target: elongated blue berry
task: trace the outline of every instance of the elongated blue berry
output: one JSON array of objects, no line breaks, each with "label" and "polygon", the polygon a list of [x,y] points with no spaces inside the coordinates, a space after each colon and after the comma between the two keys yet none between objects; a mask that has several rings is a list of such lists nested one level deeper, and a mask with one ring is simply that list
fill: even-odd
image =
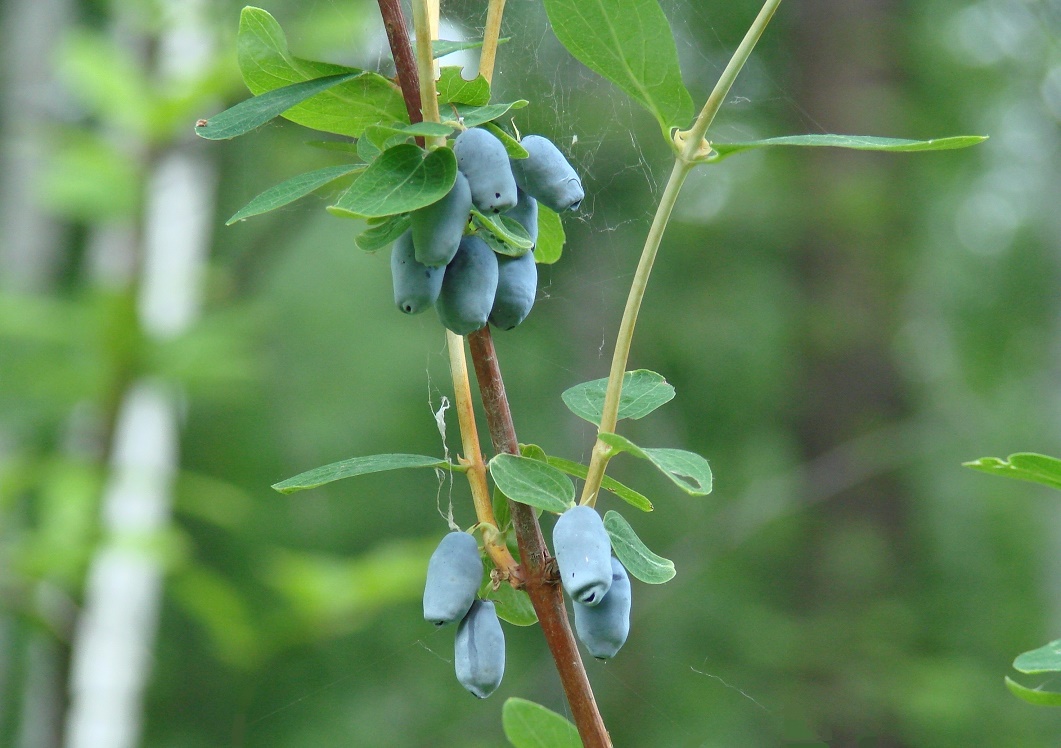
[{"label": "elongated blue berry", "polygon": [[511,164],[512,171],[519,187],[556,212],[578,208],[585,195],[580,178],[557,147],[549,139],[535,135],[528,135],[519,142],[530,153],[527,159],[512,159]]},{"label": "elongated blue berry", "polygon": [[577,635],[593,657],[600,659],[609,659],[615,655],[623,645],[628,637],[631,605],[631,585],[626,570],[616,558],[612,556],[611,561],[612,574],[610,588],[599,604],[591,607],[574,602],[574,621]]},{"label": "elongated blue berry", "polygon": [[438,626],[460,620],[465,616],[475,600],[483,575],[483,565],[475,538],[467,532],[455,531],[445,536],[430,558],[428,568],[423,600],[424,618]]},{"label": "elongated blue berry", "polygon": [[453,148],[458,168],[468,180],[474,205],[481,211],[497,213],[505,211],[515,206],[517,201],[516,186],[507,152],[503,144],[487,130],[473,127],[463,132],[456,138]]},{"label": "elongated blue berry", "polygon": [[532,242],[536,244],[538,235],[538,205],[536,200],[521,189],[517,189],[517,204],[504,215],[515,220],[526,229]]},{"label": "elongated blue berry", "polygon": [[392,279],[395,303],[400,310],[408,314],[415,314],[425,310],[434,304],[439,295],[443,281],[444,269],[440,267],[432,267],[419,263],[415,258],[411,231],[407,231],[398,238],[392,250],[391,259]]},{"label": "elongated blue berry", "polygon": [[458,172],[453,188],[441,200],[411,213],[411,228],[416,260],[424,265],[433,266],[444,266],[450,262],[457,250],[469,219],[472,202],[470,189],[467,180],[462,173]]},{"label": "elongated blue berry", "polygon": [[493,306],[498,280],[498,262],[495,254],[483,240],[475,235],[464,236],[456,254],[445,270],[441,290],[436,303],[436,308],[440,321],[446,328],[459,335],[466,335],[485,326]]},{"label": "elongated blue berry", "polygon": [[609,590],[612,580],[611,553],[610,540],[600,517],[594,509],[588,506],[581,505],[565,511],[556,522],[553,532],[553,547],[563,587],[572,600],[588,606],[594,606],[600,603]]},{"label": "elongated blue berry", "polygon": [[537,284],[537,268],[532,251],[519,257],[497,256],[499,277],[493,305],[489,318],[491,324],[503,330],[510,330],[520,324],[530,312],[535,300]]},{"label": "elongated blue berry", "polygon": [[486,698],[497,689],[503,677],[505,665],[505,638],[492,601],[476,600],[458,626],[455,641],[455,670],[458,681],[469,691],[480,699]]}]

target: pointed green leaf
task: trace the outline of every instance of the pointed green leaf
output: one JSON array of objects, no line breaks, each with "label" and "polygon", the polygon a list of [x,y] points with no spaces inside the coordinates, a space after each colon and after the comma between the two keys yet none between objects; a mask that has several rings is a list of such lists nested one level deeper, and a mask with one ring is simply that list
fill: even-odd
[{"label": "pointed green leaf", "polygon": [[357,143],[350,141],[324,140],[316,140],[312,141],[306,141],[305,145],[322,150],[335,151],[353,155],[357,155]]},{"label": "pointed green leaf", "polygon": [[987,136],[960,136],[923,140],[913,140],[868,136],[860,136],[824,134],[812,135],[787,136],[747,142],[729,143],[711,143],[716,155],[709,156],[708,161],[718,161],[740,152],[776,146],[831,147],[859,150],[895,152],[912,152],[945,150],[965,148],[983,142]]},{"label": "pointed green leaf", "polygon": [[[648,512],[653,511],[653,505],[645,496],[606,475],[602,479],[601,488],[615,495],[641,511]],[[549,464],[570,475],[583,479],[588,476],[588,467],[583,464],[556,457],[550,456],[546,459]]]},{"label": "pointed green leaf", "polygon": [[490,102],[490,85],[481,74],[471,80],[466,80],[462,74],[462,68],[458,66],[447,66],[440,69],[440,77],[436,84],[441,108],[450,103],[483,106]]},{"label": "pointed green leaf", "polygon": [[559,714],[528,700],[513,697],[504,702],[502,718],[505,735],[514,748],[582,748],[582,744],[575,726]]},{"label": "pointed green leaf", "polygon": [[383,143],[393,135],[401,135],[407,138],[419,136],[432,137],[448,137],[454,132],[454,127],[440,123],[423,121],[411,124],[395,123],[388,125],[380,125],[366,128],[366,134],[371,130],[377,136],[387,134],[385,138],[378,142]]},{"label": "pointed green leaf", "polygon": [[1016,658],[1013,664],[1013,668],[1025,674],[1035,674],[1055,672],[1061,672],[1061,639],[1050,642],[1042,647],[1023,653]]},{"label": "pointed green leaf", "polygon": [[630,524],[617,512],[610,510],[604,515],[604,526],[609,535],[616,556],[630,574],[646,584],[662,584],[673,578],[676,574],[673,562],[654,553],[642,542]]},{"label": "pointed green leaf", "polygon": [[364,170],[364,165],[342,165],[322,168],[293,177],[270,188],[257,196],[230,218],[226,223],[226,226],[253,216],[262,214],[291,203],[340,178]]},{"label": "pointed green leaf", "polygon": [[455,471],[463,471],[462,467],[441,459],[429,456],[409,454],[383,454],[351,458],[307,471],[273,485],[274,490],[286,494],[317,487],[345,478],[367,474],[405,468],[437,468]]},{"label": "pointed green leaf", "polygon": [[492,495],[492,506],[497,527],[500,532],[505,533],[511,524],[511,517],[509,503],[507,498],[495,485]]},{"label": "pointed green leaf", "polygon": [[[658,373],[644,369],[640,369],[624,373],[618,416],[618,419],[640,419],[674,398],[675,394],[674,388]],[[608,378],[578,384],[564,391],[561,396],[564,403],[573,413],[595,425],[599,424],[602,417]]]},{"label": "pointed green leaf", "polygon": [[535,246],[535,261],[540,264],[553,264],[559,260],[566,240],[566,236],[559,215],[547,207],[539,203],[538,208],[538,237]]},{"label": "pointed green leaf", "polygon": [[1061,460],[1037,453],[1017,453],[1011,455],[1005,460],[999,458],[985,457],[975,461],[963,463],[967,467],[987,473],[1025,481],[1039,483],[1057,489],[1061,489]]},{"label": "pointed green leaf", "polygon": [[[460,42],[447,40],[433,40],[432,45],[432,53],[434,58],[439,58],[456,52],[474,49],[482,47],[483,43],[481,39],[476,41],[464,41]],[[510,41],[511,37],[502,37],[498,39],[498,46]]]},{"label": "pointed green leaf", "polygon": [[[525,100],[518,100],[510,103],[490,104],[483,106],[472,106],[461,104],[454,105],[461,123],[467,128],[478,126],[501,117],[512,110],[525,107],[529,102]],[[442,113],[443,121],[449,121],[449,115],[453,113],[448,106]]]},{"label": "pointed green leaf", "polygon": [[328,210],[339,215],[345,214],[360,217],[379,217],[409,212],[433,203],[444,197],[453,186],[456,176],[456,161],[451,149],[443,147],[428,153],[413,144],[400,144],[385,150]]},{"label": "pointed green leaf", "polygon": [[519,159],[523,159],[528,158],[529,154],[527,150],[513,137],[497,125],[492,122],[488,122],[481,125],[493,134],[503,143],[510,158]]},{"label": "pointed green leaf", "polygon": [[1007,687],[1013,694],[1029,703],[1039,706],[1061,706],[1061,693],[1029,688],[1018,683],[1007,676],[1004,681]]},{"label": "pointed green leaf", "polygon": [[495,237],[500,241],[500,245],[491,243],[495,250],[510,256],[522,256],[534,246],[525,228],[515,220],[502,214],[491,215],[482,213],[473,207],[471,212],[475,224],[482,229],[480,235],[487,232]]},{"label": "pointed green leaf", "polygon": [[679,487],[691,495],[708,495],[712,489],[712,474],[707,460],[695,453],[683,450],[667,448],[641,448],[619,435],[605,432],[599,434],[599,438],[619,452],[627,452],[637,457],[650,461]]},{"label": "pointed green leaf", "polygon": [[498,617],[514,625],[523,627],[532,625],[539,620],[527,593],[522,590],[517,590],[507,583],[502,583],[497,590],[492,590],[486,595],[488,599],[495,601],[496,605],[496,612]]},{"label": "pointed green leaf", "polygon": [[356,237],[355,242],[359,249],[368,252],[374,252],[392,243],[410,227],[411,221],[409,214],[401,214],[394,216],[389,216],[383,222],[371,227]]},{"label": "pointed green leaf", "polygon": [[338,74],[357,74],[352,79],[319,94],[284,113],[285,118],[307,127],[337,134],[359,137],[366,126],[381,122],[408,122],[408,117],[401,91],[397,85],[379,74],[348,67],[298,58],[290,53],[285,35],[279,25],[269,13],[259,8],[245,7],[241,14],[237,42],[239,67],[248,88],[256,95],[292,84]]},{"label": "pointed green leaf", "polygon": [[512,500],[551,512],[562,513],[573,504],[575,494],[572,481],[560,471],[546,464],[530,458],[507,454],[497,454],[489,461],[489,472],[498,488]]},{"label": "pointed green leaf", "polygon": [[522,456],[542,462],[548,462],[548,458],[545,452],[539,445],[533,444],[520,444],[520,452]]},{"label": "pointed green leaf", "polygon": [[638,102],[654,115],[665,133],[673,126],[686,126],[692,117],[692,100],[682,81],[676,46],[667,20],[657,0],[545,0],[545,8],[556,36],[572,55],[589,68],[612,82]]}]

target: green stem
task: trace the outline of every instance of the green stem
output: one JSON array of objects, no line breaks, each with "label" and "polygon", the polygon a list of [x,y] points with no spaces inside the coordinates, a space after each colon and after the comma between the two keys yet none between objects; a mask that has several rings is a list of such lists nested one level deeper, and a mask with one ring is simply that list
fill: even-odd
[{"label": "green stem", "polygon": [[[665,230],[684,182],[692,168],[711,152],[705,138],[707,131],[738,75],[782,0],[767,0],[727,65],[690,130],[676,133],[675,142],[678,147],[675,163],[652,222],[628,296],[613,355],[598,434],[614,432],[617,424],[623,377],[625,373],[637,318],[655,259]],[[580,503],[594,506],[611,452],[610,447],[598,438],[592,451],[590,464]]]}]

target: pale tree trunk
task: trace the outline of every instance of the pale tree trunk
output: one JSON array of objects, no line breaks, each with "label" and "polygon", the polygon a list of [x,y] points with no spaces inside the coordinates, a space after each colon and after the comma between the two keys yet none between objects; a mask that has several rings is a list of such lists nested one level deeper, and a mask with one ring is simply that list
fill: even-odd
[{"label": "pale tree trunk", "polygon": [[[145,380],[134,383],[125,395],[118,414],[111,449],[111,475],[104,492],[101,522],[105,536],[89,568],[82,614],[74,640],[70,686],[71,706],[66,721],[66,748],[131,748],[140,742],[143,693],[150,674],[163,581],[163,563],[151,546],[170,526],[172,484],[179,465],[179,392],[162,382]],[[138,304],[140,322],[147,337],[162,339],[184,333],[198,316],[201,277],[209,243],[216,178],[214,169],[199,153],[195,143],[187,143],[163,153],[151,170],[142,242]],[[161,72],[172,76],[195,75],[209,57],[208,35],[203,18],[204,2],[183,2],[170,5],[171,18],[160,46]]]}]

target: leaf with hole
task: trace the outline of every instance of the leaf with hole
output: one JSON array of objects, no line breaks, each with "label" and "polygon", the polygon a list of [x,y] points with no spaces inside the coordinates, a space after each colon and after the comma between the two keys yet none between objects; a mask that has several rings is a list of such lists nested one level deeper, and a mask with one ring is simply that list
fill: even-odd
[{"label": "leaf with hole", "polygon": [[502,714],[503,728],[506,737],[514,748],[583,748],[576,727],[562,716],[536,703],[524,699],[512,697],[505,701]]},{"label": "leaf with hole", "polygon": [[[640,369],[624,373],[618,415],[618,419],[641,419],[674,398],[675,390],[661,374],[645,369]],[[564,391],[561,395],[563,402],[574,414],[595,425],[599,424],[602,417],[608,379],[604,378],[578,384]]]},{"label": "leaf with hole", "polygon": [[271,487],[280,493],[287,494],[314,488],[345,478],[379,472],[409,468],[434,468],[462,472],[464,468],[446,460],[428,456],[409,454],[381,454],[369,456],[351,458],[307,471],[275,484]]},{"label": "leaf with hole", "polygon": [[484,106],[490,102],[490,84],[481,74],[471,80],[464,79],[461,66],[447,66],[441,68],[439,78],[436,84],[440,106],[451,103],[478,106]]},{"label": "leaf with hole", "polygon": [[685,126],[692,117],[692,100],[682,81],[676,46],[668,21],[657,0],[545,0],[544,5],[555,35],[567,50],[587,67],[612,82],[654,115],[666,135],[673,126]]},{"label": "leaf with hole", "polygon": [[457,171],[456,162],[452,150],[443,148],[428,152],[412,144],[400,144],[386,150],[365,170],[328,210],[338,215],[349,215],[357,217],[379,217],[409,212],[433,203],[445,196],[453,186]]},{"label": "leaf with hole", "polygon": [[289,204],[342,177],[362,171],[365,167],[361,165],[343,165],[322,168],[293,177],[270,188],[254,198],[227,221],[226,226],[250,217],[266,213]]},{"label": "leaf with hole", "polygon": [[965,148],[978,144],[986,140],[987,136],[958,136],[925,140],[914,140],[869,136],[861,136],[826,134],[777,137],[755,141],[731,143],[711,143],[714,154],[707,157],[707,161],[714,162],[742,152],[777,146],[820,147],[832,147],[857,150],[893,152],[917,152],[947,150]]},{"label": "leaf with hole", "polygon": [[988,456],[971,462],[963,463],[964,466],[983,472],[1024,481],[1039,483],[1057,489],[1061,489],[1061,460],[1037,453],[1014,453],[1005,460]]},{"label": "leaf with hole", "polygon": [[707,460],[695,453],[683,450],[668,448],[641,448],[619,435],[605,432],[598,435],[599,439],[609,445],[617,452],[626,452],[651,462],[682,490],[691,495],[708,495],[712,489],[712,474]]},{"label": "leaf with hole", "polygon": [[291,55],[283,30],[270,14],[260,8],[246,7],[241,14],[237,43],[239,67],[248,88],[256,95],[308,80],[341,74],[354,74],[351,79],[335,86],[297,105],[282,114],[286,119],[317,130],[355,137],[359,137],[367,126],[381,122],[408,122],[408,117],[400,87],[379,74],[345,66],[303,59]]},{"label": "leaf with hole", "polygon": [[612,548],[616,556],[631,575],[648,584],[662,584],[673,578],[676,574],[673,562],[654,553],[642,542],[630,524],[617,512],[610,510],[604,516],[604,525],[611,541]]},{"label": "leaf with hole", "polygon": [[574,487],[570,479],[554,467],[530,458],[507,454],[497,454],[489,461],[489,472],[498,488],[512,500],[551,512],[562,513],[572,505],[575,497]]}]

